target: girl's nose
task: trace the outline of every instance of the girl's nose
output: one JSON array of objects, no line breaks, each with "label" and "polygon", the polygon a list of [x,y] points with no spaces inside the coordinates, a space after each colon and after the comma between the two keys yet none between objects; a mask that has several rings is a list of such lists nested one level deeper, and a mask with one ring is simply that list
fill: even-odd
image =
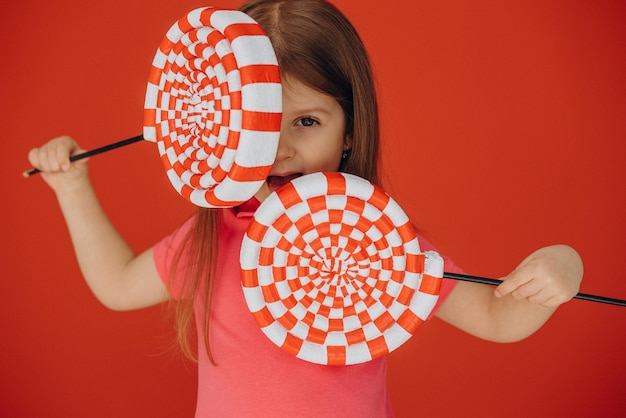
[{"label": "girl's nose", "polygon": [[286,160],[292,158],[294,154],[294,149],[291,142],[291,139],[284,129],[282,129],[280,134],[277,152],[276,157],[276,161]]}]

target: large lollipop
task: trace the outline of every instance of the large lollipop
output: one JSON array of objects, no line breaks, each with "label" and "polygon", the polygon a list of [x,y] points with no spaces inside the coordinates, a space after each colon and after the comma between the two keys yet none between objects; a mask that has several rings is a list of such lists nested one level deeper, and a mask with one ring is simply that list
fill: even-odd
[{"label": "large lollipop", "polygon": [[144,139],[157,142],[159,151],[170,182],[182,196],[201,207],[235,206],[247,200],[255,194],[265,180],[274,161],[280,132],[281,110],[281,90],[279,69],[272,45],[260,26],[247,15],[239,11],[208,8],[195,9],[174,24],[167,33],[156,53],[150,73],[145,101]]},{"label": "large lollipop", "polygon": [[437,301],[443,269],[443,260],[434,252],[421,253],[412,224],[399,206],[383,191],[366,180],[344,173],[317,173],[301,177],[282,187],[265,200],[257,211],[242,243],[241,264],[244,294],[249,308],[262,330],[275,344],[302,359],[319,364],[354,364],[364,362],[388,353],[404,343],[428,316]]}]

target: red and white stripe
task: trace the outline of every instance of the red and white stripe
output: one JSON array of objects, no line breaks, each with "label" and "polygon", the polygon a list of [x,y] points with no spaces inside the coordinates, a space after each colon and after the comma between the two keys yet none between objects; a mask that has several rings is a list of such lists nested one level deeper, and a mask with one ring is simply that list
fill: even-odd
[{"label": "red and white stripe", "polygon": [[310,174],[294,180],[270,195],[258,209],[242,243],[241,255],[242,285],[248,307],[262,330],[275,344],[302,359],[319,364],[357,364],[387,354],[405,342],[429,315],[437,301],[443,270],[443,259],[435,252],[421,253],[414,230],[407,216],[392,198],[379,188],[356,176],[337,172]]},{"label": "red and white stripe", "polygon": [[144,109],[144,139],[156,142],[168,177],[174,187],[184,198],[201,207],[222,207],[235,206],[246,201],[258,191],[268,175],[275,158],[280,130],[282,102],[279,68],[270,40],[256,22],[242,12],[207,7],[194,10],[174,24],[167,33],[155,55],[149,76]]}]

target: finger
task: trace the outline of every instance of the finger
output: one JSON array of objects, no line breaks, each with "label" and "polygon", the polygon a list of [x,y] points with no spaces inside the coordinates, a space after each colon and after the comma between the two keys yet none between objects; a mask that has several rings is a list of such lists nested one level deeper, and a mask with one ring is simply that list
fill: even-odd
[{"label": "finger", "polygon": [[62,141],[54,150],[55,154],[54,158],[58,165],[58,170],[66,171],[70,169],[70,155],[72,151],[72,144],[70,144],[66,141]]},{"label": "finger", "polygon": [[518,274],[517,275],[515,271],[508,276],[502,279],[502,283],[494,289],[494,294],[498,297],[502,297],[506,296],[510,294],[531,280],[528,277]]},{"label": "finger", "polygon": [[60,154],[58,148],[58,142],[48,144],[48,145],[42,148],[42,153],[40,157],[45,172],[56,172],[60,171],[61,164],[59,160],[59,156]]},{"label": "finger", "polygon": [[511,292],[511,295],[517,300],[529,299],[534,297],[538,297],[542,291],[542,287],[538,283],[536,280],[530,280],[530,281],[520,286]]},{"label": "finger", "polygon": [[34,148],[29,151],[28,156],[28,160],[29,162],[33,167],[40,168],[39,152],[39,148]]},{"label": "finger", "polygon": [[530,303],[543,306],[549,301],[553,299],[553,296],[548,292],[544,290],[543,290],[529,296],[526,298]]}]

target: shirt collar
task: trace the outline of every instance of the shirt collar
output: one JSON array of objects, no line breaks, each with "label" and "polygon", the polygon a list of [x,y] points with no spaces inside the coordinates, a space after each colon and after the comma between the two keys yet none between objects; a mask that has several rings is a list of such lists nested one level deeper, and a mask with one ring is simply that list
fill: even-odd
[{"label": "shirt collar", "polygon": [[254,197],[238,206],[234,208],[237,218],[249,218],[253,217],[255,212],[260,205],[260,201]]}]

